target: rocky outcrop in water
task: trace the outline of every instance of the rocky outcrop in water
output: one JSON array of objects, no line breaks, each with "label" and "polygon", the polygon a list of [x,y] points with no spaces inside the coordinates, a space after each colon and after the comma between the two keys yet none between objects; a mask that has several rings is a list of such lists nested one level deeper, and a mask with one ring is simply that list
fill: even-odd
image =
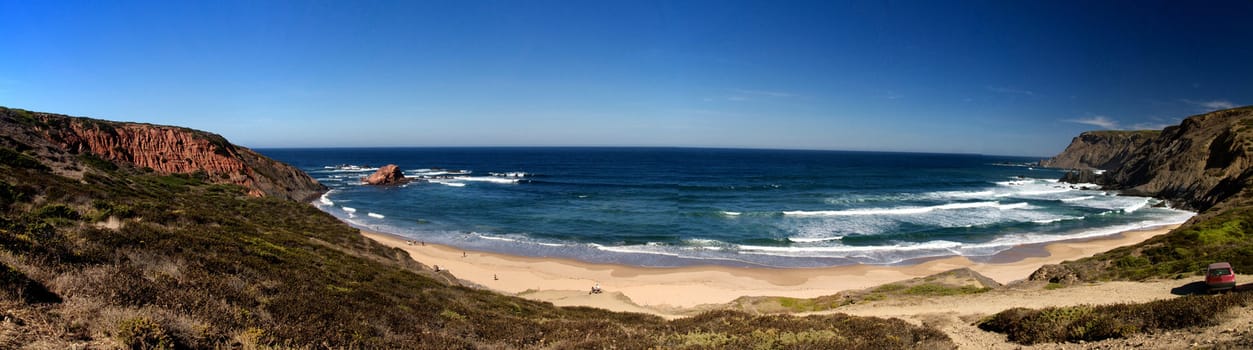
[{"label": "rocky outcrop in water", "polygon": [[403,174],[399,167],[393,164],[389,164],[379,168],[376,172],[363,179],[364,183],[372,185],[388,185],[401,184],[409,181]]},{"label": "rocky outcrop in water", "polygon": [[200,174],[206,181],[244,186],[252,196],[271,196],[301,201],[310,200],[327,189],[295,167],[270,159],[244,147],[233,145],[220,135],[179,127],[134,123],[116,122],[4,108],[0,106],[0,143],[13,148],[37,153],[51,162],[58,174],[74,177],[82,175],[82,167],[76,164],[86,156],[109,162],[153,171],[159,174]]}]

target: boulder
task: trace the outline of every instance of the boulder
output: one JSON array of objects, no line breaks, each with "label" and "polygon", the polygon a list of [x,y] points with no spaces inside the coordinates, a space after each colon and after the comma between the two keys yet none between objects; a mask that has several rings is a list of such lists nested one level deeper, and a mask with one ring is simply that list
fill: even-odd
[{"label": "boulder", "polygon": [[379,168],[376,172],[363,179],[366,184],[375,185],[389,185],[400,184],[408,182],[399,167],[393,164],[389,164]]}]

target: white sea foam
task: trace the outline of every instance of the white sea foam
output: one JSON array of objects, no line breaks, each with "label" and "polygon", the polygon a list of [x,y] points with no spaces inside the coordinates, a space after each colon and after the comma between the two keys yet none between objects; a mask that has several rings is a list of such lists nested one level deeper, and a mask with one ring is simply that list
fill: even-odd
[{"label": "white sea foam", "polygon": [[467,175],[473,172],[469,170],[458,170],[436,169],[416,169],[414,170],[406,170],[405,172],[407,176],[418,177],[432,177],[437,176],[460,175]]},{"label": "white sea foam", "polygon": [[831,237],[787,237],[788,240],[794,243],[808,243],[828,241],[832,241],[839,240],[843,238],[843,236],[835,236]]},{"label": "white sea foam", "polygon": [[743,213],[739,212],[727,211],[723,211],[722,214],[726,216],[739,216]]},{"label": "white sea foam", "polygon": [[342,207],[342,210],[349,213],[355,213],[357,210],[355,208],[349,207]]},{"label": "white sea foam", "polygon": [[938,194],[946,195],[951,197],[960,198],[981,198],[995,195],[995,192],[991,190],[983,190],[981,191],[952,191],[938,192]]},{"label": "white sea foam", "polygon": [[1073,190],[1065,188],[1060,189],[1035,190],[1023,191],[1015,193],[1016,195],[1033,196],[1052,194],[1061,193],[1071,192]]},{"label": "white sea foam", "polygon": [[1095,196],[1082,196],[1078,197],[1075,197],[1058,199],[1062,202],[1073,202],[1089,200],[1095,198]]},{"label": "white sea foam", "polygon": [[645,245],[619,246],[608,246],[594,243],[590,243],[587,245],[599,250],[618,253],[639,254],[650,254],[680,257],[683,255],[672,252],[658,249]]},{"label": "white sea foam", "polygon": [[1123,213],[1131,213],[1141,209],[1145,207],[1149,204],[1149,199],[1146,197],[1143,201],[1133,204],[1122,209]]},{"label": "white sea foam", "polygon": [[328,191],[320,196],[319,200],[322,205],[329,206],[333,206],[334,202],[329,199],[329,195],[334,191]]},{"label": "white sea foam", "polygon": [[484,239],[500,241],[513,242],[518,242],[518,240],[511,238],[502,237],[485,235],[481,234],[477,234],[478,237]]},{"label": "white sea foam", "polygon": [[[913,243],[900,243],[892,245],[860,246],[848,246],[836,241],[805,242],[789,246],[740,245],[738,251],[743,254],[814,258],[818,257],[837,258],[848,258],[868,263],[895,263],[911,259],[948,255],[979,256],[991,255],[1019,245],[1108,236],[1127,231],[1181,223],[1195,214],[1183,211],[1175,211],[1174,214],[1160,219],[1080,231],[1067,234],[1016,234],[1003,236],[985,243],[963,243],[944,240],[937,240]],[[1072,218],[1066,216],[1063,220]]]},{"label": "white sea foam", "polygon": [[490,176],[457,176],[452,178],[455,180],[464,181],[471,181],[486,182],[504,184],[509,184],[518,183],[521,179],[513,178],[506,178]]},{"label": "white sea foam", "polygon": [[1046,224],[1063,221],[1074,220],[1081,220],[1085,217],[1075,216],[1062,216],[1064,217],[1059,217],[1047,219],[1037,220],[1032,220],[1032,222],[1039,224]]},{"label": "white sea foam", "polygon": [[461,182],[457,182],[440,180],[429,180],[430,183],[432,183],[444,185],[454,187],[462,187],[466,186],[466,184]]},{"label": "white sea foam", "polygon": [[1002,210],[1019,209],[1025,208],[1029,206],[1027,202],[1008,204],[1003,204],[993,201],[987,201],[985,202],[951,203],[939,205],[922,207],[871,208],[865,209],[832,210],[824,211],[785,211],[783,215],[794,216],[845,216],[868,215],[910,215],[927,213],[938,210],[953,210],[983,208],[994,208]]},{"label": "white sea foam", "polygon": [[332,166],[324,167],[324,171],[335,172],[351,172],[355,173],[362,172],[369,172],[376,171],[380,168],[374,167],[370,167],[354,165],[345,165],[341,166]]},{"label": "white sea foam", "polygon": [[385,218],[385,216],[383,215],[370,212],[366,214],[370,217],[381,219]]},{"label": "white sea foam", "polygon": [[684,242],[690,245],[704,246],[717,245],[724,245],[725,243],[718,240],[712,239],[693,238],[689,239],[685,239]]},{"label": "white sea foam", "polygon": [[[771,246],[743,245],[739,246],[740,252],[803,253],[852,253],[886,251],[886,250],[899,251],[934,250],[950,250],[961,247],[962,243],[940,240],[920,243],[913,243],[890,246],[851,246],[843,245],[821,246]],[[832,257],[847,257],[851,255],[835,255]]]}]

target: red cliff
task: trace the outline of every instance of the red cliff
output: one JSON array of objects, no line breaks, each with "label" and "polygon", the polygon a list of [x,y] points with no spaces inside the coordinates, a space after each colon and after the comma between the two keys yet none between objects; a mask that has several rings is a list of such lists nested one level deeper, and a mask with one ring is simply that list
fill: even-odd
[{"label": "red cliff", "polygon": [[252,196],[272,196],[301,201],[311,200],[326,188],[295,167],[264,157],[249,149],[233,145],[220,135],[186,128],[145,124],[116,122],[0,108],[0,133],[11,140],[23,140],[27,143],[43,141],[60,150],[72,154],[88,154],[115,163],[150,169],[159,174],[188,174],[203,173],[208,182],[235,184],[247,188]]}]

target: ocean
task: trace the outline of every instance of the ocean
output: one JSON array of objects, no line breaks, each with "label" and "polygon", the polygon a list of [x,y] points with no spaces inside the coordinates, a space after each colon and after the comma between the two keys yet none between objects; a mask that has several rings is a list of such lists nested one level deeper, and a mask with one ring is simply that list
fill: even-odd
[{"label": "ocean", "polygon": [[[1031,166],[1038,158],[951,154],[676,148],[340,148],[332,149],[261,149],[257,151],[302,169],[331,189],[313,205],[357,227],[460,248],[530,256],[572,258],[580,261],[650,266],[721,265],[739,266],[810,267],[855,264],[901,264],[925,258],[959,255],[983,260],[1018,245],[1113,235],[1126,230],[1181,223],[1194,213],[1169,208],[1153,198],[1124,196],[1092,186],[1058,183],[1064,171]],[[362,186],[360,179],[386,164],[397,164],[407,176],[425,179],[398,186]]]}]

